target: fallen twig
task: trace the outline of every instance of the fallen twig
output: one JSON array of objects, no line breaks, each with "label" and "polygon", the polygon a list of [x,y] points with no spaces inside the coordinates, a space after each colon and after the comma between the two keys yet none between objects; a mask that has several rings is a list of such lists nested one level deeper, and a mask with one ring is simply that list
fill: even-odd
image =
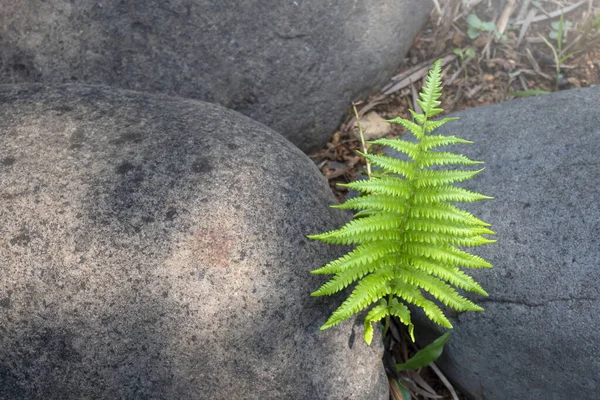
[{"label": "fallen twig", "polygon": [[521,27],[516,45],[516,47],[518,47],[525,36],[530,27],[532,22],[535,17],[537,12],[535,8],[532,8],[527,14],[527,15]]},{"label": "fallen twig", "polygon": [[[378,105],[383,103],[385,99],[385,96],[378,96],[372,100],[358,111],[359,118],[362,118],[368,111],[372,109]],[[340,131],[343,133],[347,132],[353,125],[354,121],[353,117],[351,117],[341,126]],[[362,103],[355,104],[358,105]]]},{"label": "fallen twig", "polygon": [[[531,22],[538,22],[558,17],[562,14],[566,14],[576,9],[582,5],[587,3],[587,0],[583,0],[578,3],[559,9],[549,13],[545,17],[544,15],[540,15],[534,18]],[[525,20],[520,20],[512,23],[514,25],[521,25],[525,23]]]},{"label": "fallen twig", "polygon": [[517,15],[516,20],[524,20],[528,12],[528,8],[531,1],[532,0],[523,0],[521,3],[520,9]]},{"label": "fallen twig", "polygon": [[[387,96],[397,91],[409,86],[410,84],[419,80],[426,76],[434,60],[430,60],[425,63],[423,67],[415,70],[398,82],[392,82],[382,88],[382,94]],[[453,61],[457,58],[455,55],[448,55],[443,58],[441,63],[442,67]]]},{"label": "fallen twig", "polygon": [[428,366],[436,373],[436,374],[440,379],[445,386],[449,391],[453,399],[454,400],[459,400],[457,395],[456,392],[451,384],[445,376],[433,362]]},{"label": "fallen twig", "polygon": [[508,0],[508,2],[499,19],[496,26],[496,29],[500,35],[504,34],[508,21],[510,17],[514,11],[516,6],[516,0]]},{"label": "fallen twig", "polygon": [[526,48],[527,56],[532,66],[536,73],[545,78],[549,80],[554,80],[554,78],[542,72],[540,67],[539,66],[539,65],[533,56],[529,48]]}]

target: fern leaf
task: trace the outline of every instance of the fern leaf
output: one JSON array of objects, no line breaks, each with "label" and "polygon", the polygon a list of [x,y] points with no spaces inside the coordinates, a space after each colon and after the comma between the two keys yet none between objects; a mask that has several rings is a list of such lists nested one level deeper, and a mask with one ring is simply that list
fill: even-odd
[{"label": "fern leaf", "polygon": [[362,210],[370,210],[373,212],[378,211],[403,215],[407,206],[405,201],[401,201],[397,196],[383,195],[367,195],[350,199],[340,205],[335,205],[331,208],[343,209]]},{"label": "fern leaf", "polygon": [[421,170],[415,182],[416,187],[420,188],[427,187],[435,187],[452,184],[457,182],[461,182],[470,179],[484,170],[483,168],[478,170],[467,171],[461,170]]},{"label": "fern leaf", "polygon": [[428,120],[421,122],[420,123],[424,126],[425,132],[429,133],[438,128],[444,125],[449,122],[454,121],[459,119],[457,117],[453,117],[451,118],[444,118],[440,120]]},{"label": "fern leaf", "polygon": [[372,141],[368,143],[378,145],[383,145],[405,154],[413,160],[417,158],[419,151],[418,145],[404,140],[398,139],[388,139],[383,138]]},{"label": "fern leaf", "polygon": [[371,309],[367,315],[364,322],[364,339],[369,346],[373,337],[373,328],[372,324],[379,321],[384,318],[390,315],[390,311],[384,299],[381,304],[376,306]]},{"label": "fern leaf", "polygon": [[410,303],[422,308],[427,316],[434,322],[447,328],[452,328],[452,326],[439,307],[433,302],[423,297],[419,289],[413,285],[402,282],[400,278],[396,278],[393,285],[392,293]]},{"label": "fern leaf", "polygon": [[466,166],[482,164],[484,163],[480,161],[474,161],[463,155],[446,152],[424,152],[420,157],[417,166],[419,168],[427,168],[431,166],[438,165],[468,165]]},{"label": "fern leaf", "polygon": [[491,225],[475,217],[470,213],[451,204],[445,203],[436,203],[438,204],[416,205],[412,206],[409,211],[409,218],[423,218],[435,220],[446,221],[458,224],[472,226],[491,226]]},{"label": "fern leaf", "polygon": [[465,247],[473,247],[496,242],[496,240],[489,239],[478,235],[466,237],[458,237],[454,235],[428,232],[409,231],[404,233],[403,239],[407,242],[418,242],[438,245],[447,244]]},{"label": "fern leaf", "polygon": [[374,178],[367,180],[361,180],[346,184],[338,184],[340,186],[366,193],[380,193],[395,196],[406,199],[410,198],[410,186],[405,180],[392,177],[383,177],[381,178]]},{"label": "fern leaf", "polygon": [[384,213],[379,213],[374,215],[349,222],[345,226],[340,229],[321,234],[313,235],[309,236],[310,239],[314,239],[326,242],[330,239],[355,235],[359,236],[363,233],[381,230],[389,230],[395,228],[399,228],[403,225],[404,219],[402,216]]},{"label": "fern leaf", "polygon": [[423,125],[426,121],[427,118],[426,117],[424,114],[418,113],[411,109],[409,109],[410,112],[414,120],[419,124]]},{"label": "fern leaf", "polygon": [[414,326],[411,321],[411,317],[410,312],[406,305],[400,303],[395,297],[390,304],[389,309],[389,314],[395,316],[400,319],[401,322],[408,327],[409,333],[413,342],[415,341],[414,336]]},{"label": "fern leaf", "polygon": [[443,187],[424,188],[419,192],[414,194],[415,202],[423,204],[443,202],[447,201],[460,202],[472,202],[487,199],[491,199],[493,198],[461,188],[452,186],[445,186]]},{"label": "fern leaf", "polygon": [[414,269],[408,268],[400,268],[401,271],[399,275],[401,281],[407,284],[417,286],[428,292],[438,300],[447,306],[459,311],[482,311],[482,308],[464,297],[459,295],[454,289],[439,279]]},{"label": "fern leaf", "polygon": [[462,266],[468,268],[490,268],[493,266],[480,257],[466,252],[449,245],[433,246],[428,244],[412,242],[410,246],[404,245],[403,248],[404,253],[415,256],[424,256],[434,261],[438,261],[453,266]]},{"label": "fern leaf", "polygon": [[425,257],[417,256],[409,256],[407,259],[411,266],[418,269],[440,278],[459,288],[486,296],[489,294],[476,282],[470,276],[466,274],[457,267],[434,261]]},{"label": "fern leaf", "polygon": [[402,126],[412,133],[417,139],[421,139],[423,136],[423,127],[409,120],[399,117],[390,120],[386,120],[386,122],[393,124],[397,124]]},{"label": "fern leaf", "polygon": [[372,273],[376,270],[383,271],[383,270],[393,268],[393,264],[391,264],[389,258],[384,258],[368,264],[359,264],[345,270],[337,274],[331,279],[324,284],[316,291],[310,294],[313,296],[321,296],[334,294],[344,289],[357,280],[362,278],[367,275]]},{"label": "fern leaf", "polygon": [[384,269],[369,275],[362,279],[356,286],[351,294],[331,316],[321,328],[321,330],[337,325],[354,314],[366,308],[373,303],[391,293],[392,288],[389,282],[394,279],[394,274],[392,270],[388,269]]},{"label": "fern leaf", "polygon": [[378,212],[377,211],[371,210],[363,210],[359,212],[353,215],[355,219],[371,216],[374,215]]},{"label": "fern leaf", "polygon": [[484,234],[493,234],[495,233],[486,227],[472,226],[462,226],[445,222],[426,219],[417,219],[414,218],[406,220],[405,224],[405,229],[408,231],[419,231],[446,234],[452,235],[458,237],[469,237]]},{"label": "fern leaf", "polygon": [[369,243],[361,245],[346,255],[339,258],[316,270],[311,271],[312,274],[337,274],[349,268],[356,266],[375,262],[377,260],[389,254],[400,251],[402,244],[396,241],[379,241],[381,242]]},{"label": "fern leaf", "polygon": [[417,99],[418,106],[420,106],[427,118],[433,117],[443,111],[443,109],[439,108],[440,102],[442,84],[441,79],[441,61],[439,60],[434,62],[433,66],[426,78],[425,83],[419,96],[421,98]]},{"label": "fern leaf", "polygon": [[400,160],[390,157],[379,155],[373,155],[365,154],[358,152],[360,154],[373,164],[383,168],[396,174],[400,174],[406,177],[412,176],[413,164],[406,161]]},{"label": "fern leaf", "polygon": [[456,137],[457,136],[450,136],[439,135],[435,136],[425,136],[421,141],[421,149],[424,151],[428,151],[434,148],[440,147],[453,144],[473,144],[474,142]]},{"label": "fern leaf", "polygon": [[401,240],[401,233],[400,229],[406,221],[402,215],[377,213],[364,218],[356,219],[348,223],[343,227],[338,230],[328,232],[321,234],[308,236],[310,239],[319,240],[327,243],[338,244],[357,244],[369,242],[376,240],[392,239],[397,240]]}]

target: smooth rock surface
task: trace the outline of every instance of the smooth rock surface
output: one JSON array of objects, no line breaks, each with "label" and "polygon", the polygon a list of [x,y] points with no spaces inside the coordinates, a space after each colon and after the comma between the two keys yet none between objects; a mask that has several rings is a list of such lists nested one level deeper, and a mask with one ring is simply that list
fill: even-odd
[{"label": "smooth rock surface", "polygon": [[432,0],[382,0],[374,2],[327,0],[170,0],[112,0],[90,1],[52,0],[42,1],[3,0],[0,9],[0,83],[40,82],[49,83],[82,82],[179,95],[220,104],[238,111],[275,129],[305,151],[316,150],[328,141],[353,100],[361,97],[386,81],[401,62],[433,6]]},{"label": "smooth rock surface", "polygon": [[308,272],[342,253],[342,249],[307,240],[305,235],[337,228],[345,222],[343,214],[327,207],[336,201],[314,163],[278,133],[235,112],[203,102],[101,87],[68,85],[52,89],[33,85],[2,85],[0,91],[0,399],[146,399],[388,399],[388,387],[381,360],[382,345],[366,346],[362,340],[362,324],[353,320],[324,332],[318,330],[342,298],[313,298],[308,295],[324,281]]},{"label": "smooth rock surface", "polygon": [[[494,269],[469,271],[488,293],[490,297],[472,296],[486,310],[481,313],[463,313],[451,319],[454,326],[452,336],[437,364],[470,399],[485,400],[524,399],[532,400],[597,399],[600,392],[600,341],[597,336],[600,331],[600,211],[599,207],[600,191],[600,88],[570,90],[532,98],[516,100],[457,113],[459,120],[446,125],[439,131],[475,141],[471,146],[447,146],[448,151],[463,153],[474,159],[485,161],[485,170],[463,186],[496,198],[463,206],[491,225],[499,242],[474,249],[494,265]],[[419,326],[415,333],[424,345],[442,333],[441,329]]]}]

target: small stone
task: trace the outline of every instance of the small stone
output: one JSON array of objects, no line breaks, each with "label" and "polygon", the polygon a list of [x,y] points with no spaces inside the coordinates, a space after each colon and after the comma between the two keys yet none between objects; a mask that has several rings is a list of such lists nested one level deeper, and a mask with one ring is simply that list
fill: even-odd
[{"label": "small stone", "polygon": [[581,88],[581,83],[578,78],[573,77],[569,77],[567,80],[570,85],[574,88]]},{"label": "small stone", "polygon": [[[364,115],[361,119],[361,126],[363,130],[363,133],[365,140],[373,140],[384,137],[392,131],[392,127],[390,123],[386,122],[380,115],[373,111],[372,111]],[[354,129],[352,129],[352,133],[356,138],[360,138],[360,134],[355,121],[354,122]]]},{"label": "small stone", "polygon": [[465,38],[465,35],[458,31],[453,35],[452,41],[453,45],[457,47],[462,47],[463,42]]}]

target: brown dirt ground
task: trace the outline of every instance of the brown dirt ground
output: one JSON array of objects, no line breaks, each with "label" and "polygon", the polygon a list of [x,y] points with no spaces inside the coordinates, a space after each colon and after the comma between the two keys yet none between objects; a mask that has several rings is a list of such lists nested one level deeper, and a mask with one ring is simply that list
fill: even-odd
[{"label": "brown dirt ground", "polygon": [[[549,92],[598,85],[600,81],[600,0],[434,0],[435,6],[428,23],[424,26],[395,77],[416,67],[429,68],[433,60],[446,57],[451,60],[444,66],[444,87],[441,101],[446,114],[465,109],[499,103],[516,97],[515,92],[538,90]],[[353,181],[360,173],[366,161],[354,152],[361,148],[350,104],[347,117],[326,147],[311,156],[326,178],[339,201],[343,201],[346,190],[336,184]],[[386,340],[386,354],[384,358],[392,386],[394,378],[402,381],[411,393],[412,399],[466,399],[460,393],[452,394],[452,385],[443,382],[442,374],[429,367],[415,372],[397,374],[393,370],[394,363],[403,362],[417,350],[408,339],[403,327],[398,323]],[[369,112],[374,112],[386,120],[399,116],[410,118],[409,108],[414,108],[414,97],[421,87],[422,75],[413,73],[404,83],[394,77],[388,86],[395,84],[400,87],[392,93],[384,94],[380,89],[356,103],[360,117]],[[557,49],[557,40],[549,38],[553,24],[559,22],[562,11],[565,23],[571,23],[562,46],[560,73],[558,79],[554,53],[541,37],[545,38]],[[469,39],[467,19],[468,14],[475,14],[482,21],[492,21],[505,36],[499,39],[495,34],[482,32],[477,39]],[[466,49],[470,47],[475,51],[475,58],[452,57],[454,49]],[[396,137],[404,133],[398,125],[392,125],[392,130],[386,137]],[[391,389],[391,400],[406,400],[397,390]]]}]

